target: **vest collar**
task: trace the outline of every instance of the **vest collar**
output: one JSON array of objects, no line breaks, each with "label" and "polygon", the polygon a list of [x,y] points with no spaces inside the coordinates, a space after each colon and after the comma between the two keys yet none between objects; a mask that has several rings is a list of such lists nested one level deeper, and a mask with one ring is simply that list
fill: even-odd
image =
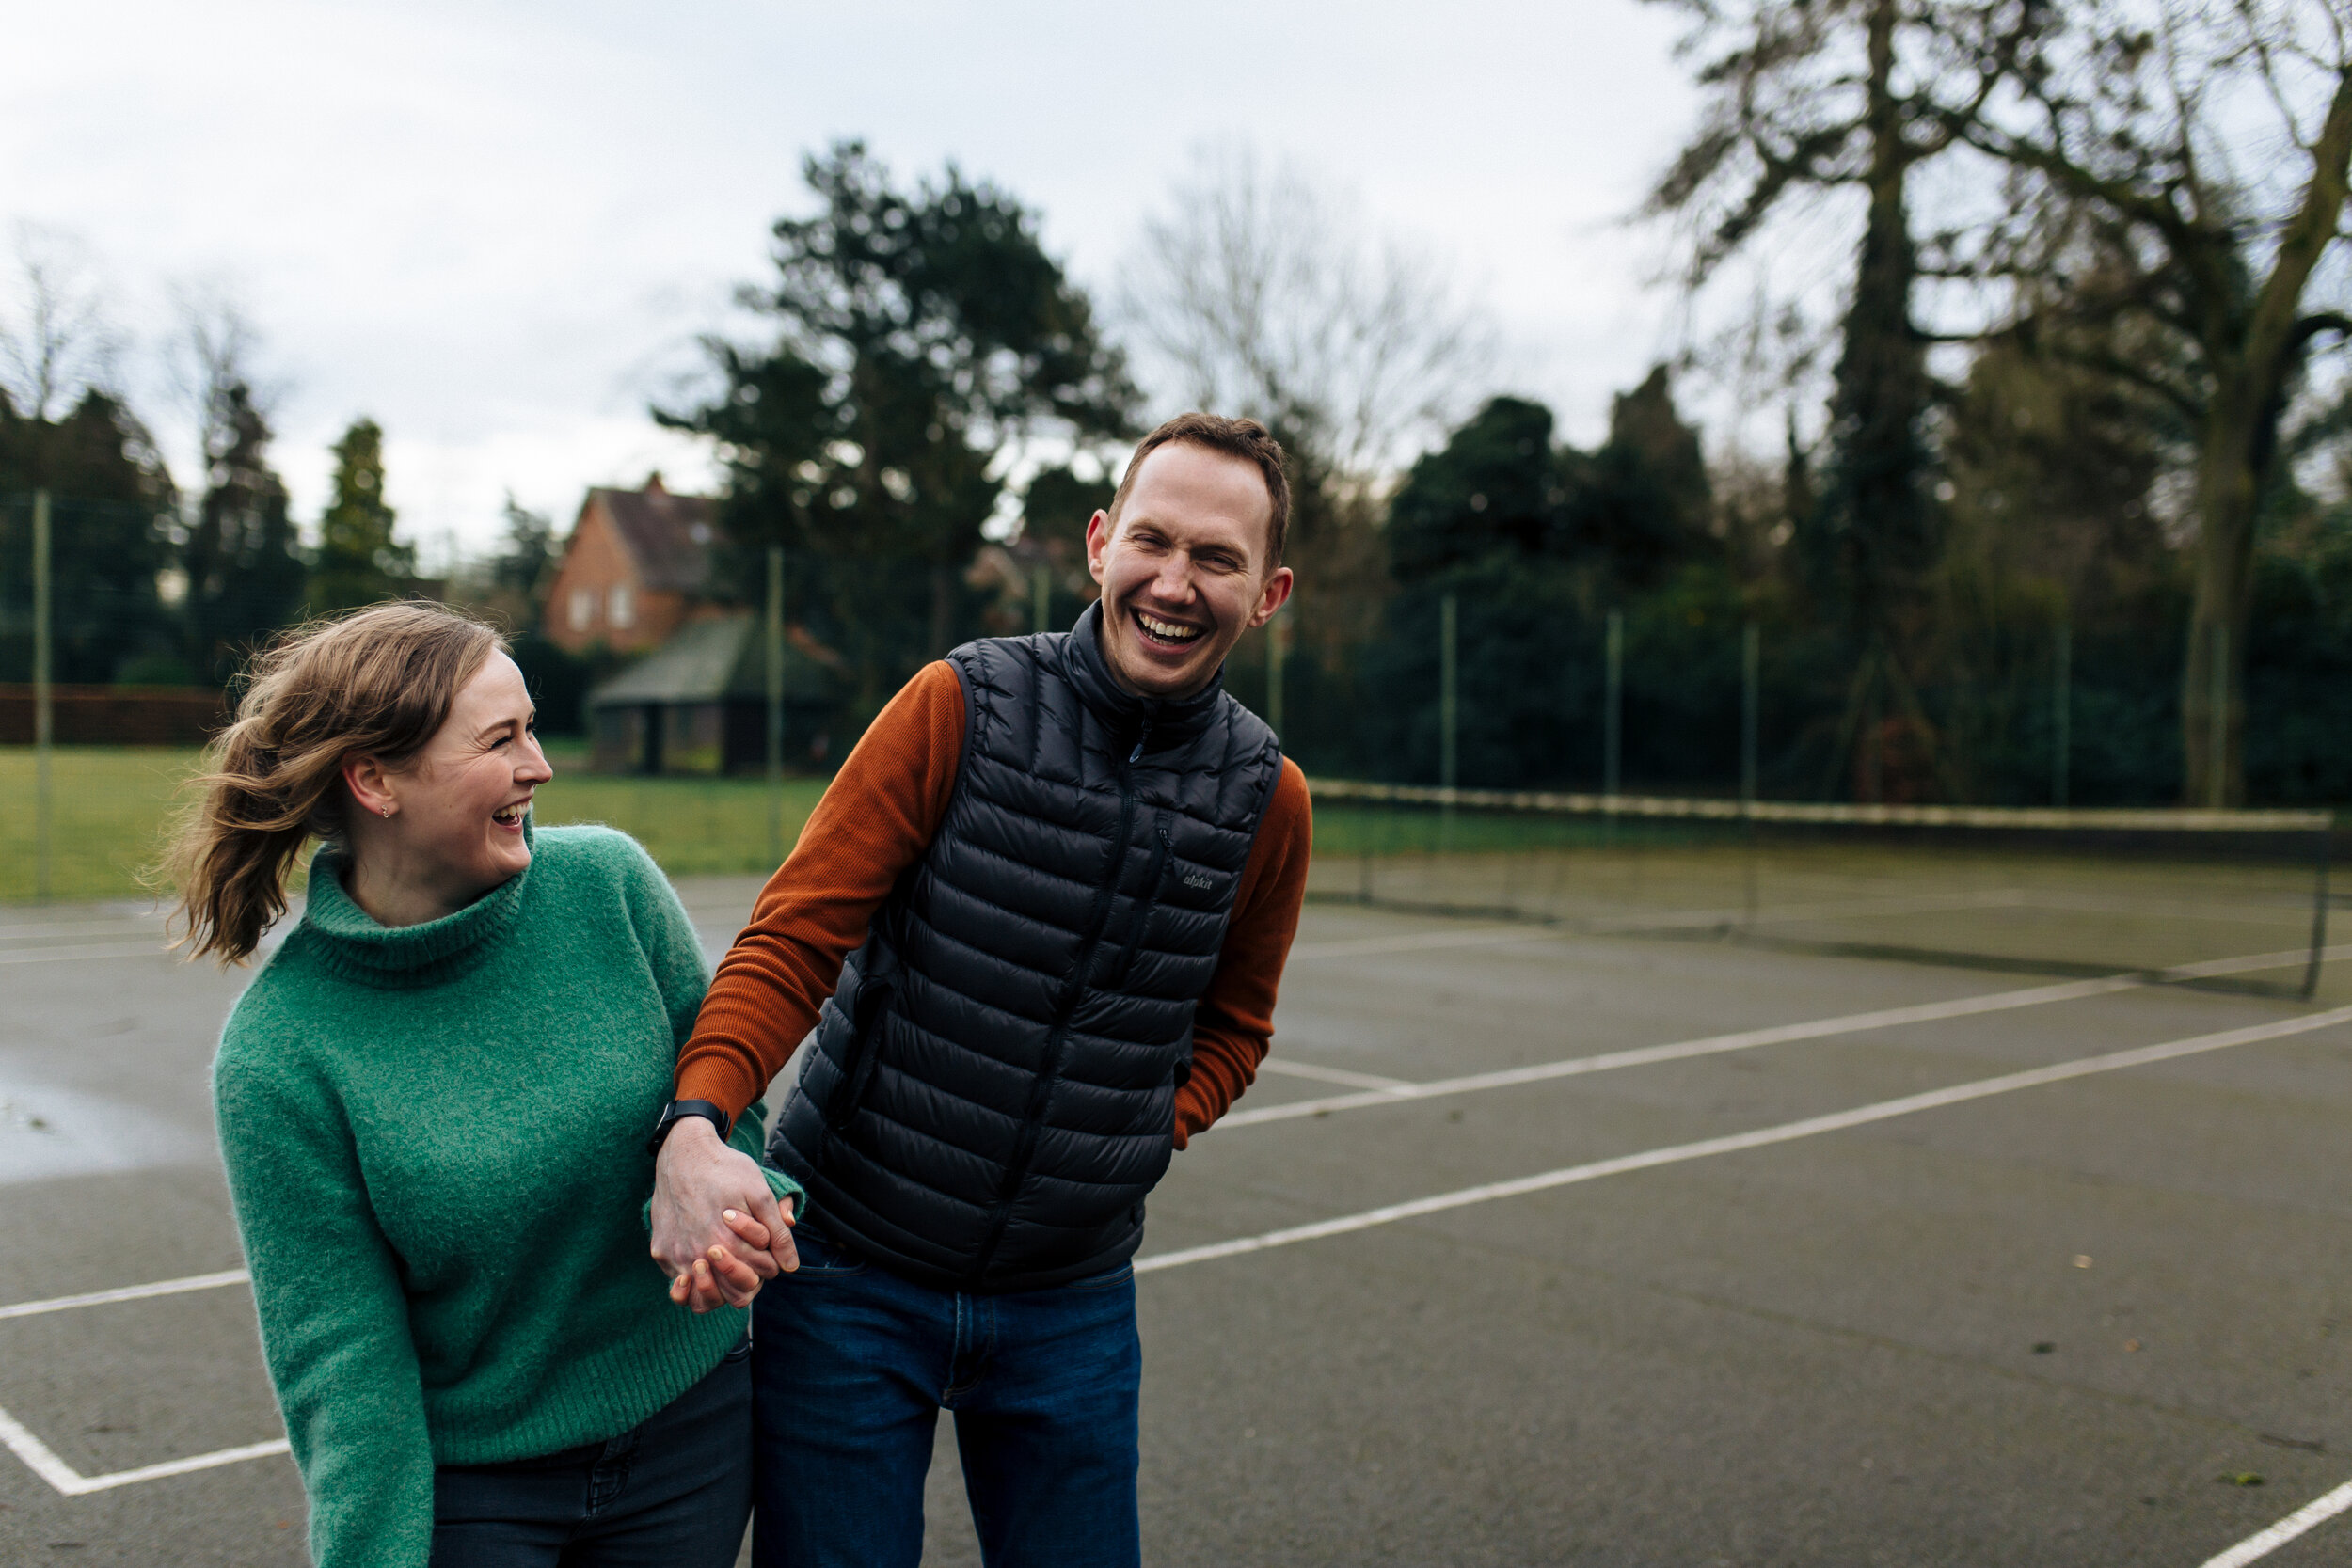
[{"label": "vest collar", "polygon": [[[389,990],[436,985],[469,972],[493,953],[511,930],[530,876],[530,866],[457,911],[423,924],[390,928],[378,923],[352,899],[342,880],[349,863],[347,851],[331,843],[322,846],[310,863],[302,927],[312,951],[328,969],[349,979]],[[529,814],[523,826],[527,843],[534,838]]]},{"label": "vest collar", "polygon": [[1184,698],[1151,698],[1129,692],[1114,676],[1101,648],[1102,606],[1099,599],[1087,607],[1066,640],[1065,669],[1082,702],[1122,743],[1136,742],[1154,752],[1191,740],[1204,731],[1222,700],[1222,665],[1201,690]]}]

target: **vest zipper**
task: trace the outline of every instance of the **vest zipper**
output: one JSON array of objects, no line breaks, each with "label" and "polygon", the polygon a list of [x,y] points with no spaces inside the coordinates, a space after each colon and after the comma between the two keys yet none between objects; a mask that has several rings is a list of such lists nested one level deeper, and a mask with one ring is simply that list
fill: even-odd
[{"label": "vest zipper", "polygon": [[1110,985],[1115,988],[1126,982],[1135,960],[1147,919],[1159,901],[1168,863],[1172,852],[1169,832],[1164,815],[1155,811],[1156,843],[1147,876],[1144,894],[1138,904],[1131,930],[1110,979]]},{"label": "vest zipper", "polygon": [[1064,989],[1038,1068],[1028,1106],[985,1239],[970,1270],[976,1280],[985,1275],[1009,1223],[1010,1210],[1032,1162],[1042,1117],[1057,1075],[1072,1017],[1084,992],[1125,863],[1136,807],[1131,768],[1141,756],[1151,728],[1148,716],[1134,748],[1120,768],[1120,816],[1110,872],[1097,895],[1071,979]]}]

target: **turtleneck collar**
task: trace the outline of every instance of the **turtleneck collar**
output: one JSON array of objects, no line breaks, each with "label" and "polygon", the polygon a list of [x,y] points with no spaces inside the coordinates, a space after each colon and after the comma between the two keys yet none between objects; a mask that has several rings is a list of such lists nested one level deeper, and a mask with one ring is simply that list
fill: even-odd
[{"label": "turtleneck collar", "polygon": [[1201,690],[1183,698],[1154,698],[1133,693],[1117,680],[1101,647],[1102,603],[1098,600],[1087,606],[1066,641],[1068,674],[1087,707],[1119,736],[1136,738],[1153,752],[1189,740],[1203,732],[1222,697],[1222,665]]},{"label": "turtleneck collar", "polygon": [[[326,967],[349,979],[386,990],[422,988],[458,977],[488,958],[512,927],[530,876],[530,866],[457,911],[419,925],[389,928],[377,922],[351,898],[343,880],[350,862],[346,851],[331,843],[321,847],[310,864],[302,926],[312,950]],[[525,842],[535,844],[531,817],[525,815]]]}]

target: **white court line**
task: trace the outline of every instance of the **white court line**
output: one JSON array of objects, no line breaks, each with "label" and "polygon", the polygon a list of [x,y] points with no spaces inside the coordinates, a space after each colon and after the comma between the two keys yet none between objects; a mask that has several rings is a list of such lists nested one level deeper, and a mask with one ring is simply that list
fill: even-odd
[{"label": "white court line", "polygon": [[0,1307],[0,1320],[16,1319],[106,1304],[214,1289],[246,1283],[249,1277],[246,1270],[237,1269],[73,1295]]},{"label": "white court line", "polygon": [[[92,1477],[78,1474],[25,1426],[4,1409],[0,1409],[0,1441],[36,1474],[62,1495],[72,1497],[289,1452],[289,1443],[282,1438]],[[246,1270],[233,1270],[20,1304],[0,1307],[0,1320],[22,1318],[112,1303],[194,1291],[245,1283],[249,1278]]]},{"label": "white court line", "polygon": [[0,965],[49,961],[144,957],[176,957],[159,940],[143,943],[126,943],[17,949],[0,952]]},{"label": "white court line", "polygon": [[84,935],[110,931],[119,934],[127,930],[162,928],[164,922],[162,916],[142,914],[68,922],[28,923],[0,925],[0,942],[11,942],[30,938],[47,938],[64,935]]},{"label": "white court line", "polygon": [[[1662,910],[1652,915],[1598,920],[1567,916],[1553,924],[1538,926],[1485,927],[1463,930],[1422,931],[1295,944],[1287,956],[1291,961],[1564,940],[1574,938],[1746,923],[1747,911],[1743,909]],[[1831,917],[1862,917],[2015,906],[2027,896],[2016,891],[1997,890],[1971,895],[1854,899],[1769,907],[1757,912],[1757,924]]]},{"label": "white court line", "polygon": [[1756,926],[1820,919],[1856,918],[2020,907],[2029,902],[2029,895],[2021,890],[1989,890],[1972,894],[1855,899],[1761,907],[1751,922],[1744,908],[1663,911],[1648,917],[1625,916],[1585,927],[1593,934],[1635,934],[1651,930]]},{"label": "white court line", "polygon": [[[2137,973],[2025,989],[1758,1029],[1418,1084],[1402,1084],[1359,1093],[1288,1102],[1230,1113],[1203,1132],[1327,1115],[1337,1112],[1506,1087],[1788,1043],[2095,997],[2163,983],[2257,972],[2306,961],[2309,950],[2247,956],[2182,966],[2151,974]],[[2352,944],[2322,950],[2324,960],[2352,958]],[[1260,1070],[1274,1066],[1269,1057]]]},{"label": "white court line", "polygon": [[1549,927],[1520,926],[1514,927],[1413,932],[1391,935],[1294,944],[1287,956],[1289,961],[1509,943],[1561,940],[1571,933]]},{"label": "white court line", "polygon": [[1665,1148],[1430,1196],[1315,1223],[1140,1259],[1134,1269],[1143,1274],[1353,1232],[1455,1209],[1650,1168],[1783,1143],[2018,1090],[2322,1029],[2352,1022],[2352,1006],[2293,1019],[2118,1052],[1963,1084],[1763,1129]]},{"label": "white court line", "polygon": [[280,1439],[87,1478],[74,1470],[5,1409],[0,1409],[0,1438],[34,1473],[64,1496],[74,1497],[291,1451],[288,1440]]},{"label": "white court line", "polygon": [[1326,1082],[1387,1094],[1414,1095],[1422,1087],[1406,1081],[1294,1060],[1269,1057],[1260,1063],[1260,1071]]},{"label": "white court line", "polygon": [[2242,1568],[2281,1547],[2322,1523],[2352,1508],[2352,1482],[2346,1482],[2281,1520],[2201,1564],[2200,1568]]}]

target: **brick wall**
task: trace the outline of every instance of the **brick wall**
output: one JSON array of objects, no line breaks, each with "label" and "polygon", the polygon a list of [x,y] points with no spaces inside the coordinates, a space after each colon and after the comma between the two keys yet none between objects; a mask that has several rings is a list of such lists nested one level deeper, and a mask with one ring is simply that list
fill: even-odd
[{"label": "brick wall", "polygon": [[[580,653],[598,645],[625,654],[661,646],[684,618],[688,608],[683,596],[674,592],[646,590],[600,502],[592,500],[584,507],[545,601],[543,627],[548,639],[570,652]],[[617,625],[613,619],[615,589],[626,592],[628,625]]]}]

